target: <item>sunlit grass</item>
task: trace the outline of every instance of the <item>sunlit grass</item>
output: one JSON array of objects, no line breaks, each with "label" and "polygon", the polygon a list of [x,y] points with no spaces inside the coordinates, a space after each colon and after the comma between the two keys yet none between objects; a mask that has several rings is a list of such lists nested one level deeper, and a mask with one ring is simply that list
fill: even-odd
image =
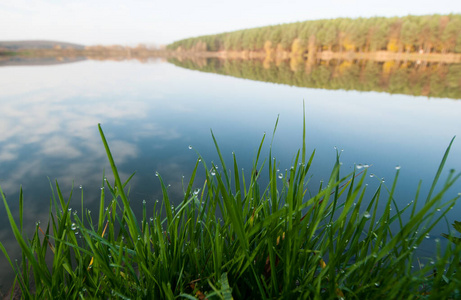
[{"label": "sunlit grass", "polygon": [[[460,197],[445,199],[444,195],[461,175],[450,172],[443,184],[439,181],[451,144],[446,151],[426,199],[419,199],[419,187],[412,202],[401,208],[393,198],[399,173],[396,169],[395,179],[389,189],[381,183],[373,193],[366,192],[367,171],[340,176],[339,153],[328,180],[313,197],[307,196],[309,169],[315,153],[306,157],[305,130],[303,134],[303,148],[295,154],[292,168],[282,174],[277,169],[277,162],[269,150],[269,158],[262,162],[260,156],[265,138],[261,141],[251,174],[245,174],[240,170],[235,153],[232,158],[232,166],[227,166],[213,135],[221,166],[209,165],[199,155],[189,182],[184,185],[184,199],[175,207],[160,174],[156,174],[163,190],[163,202],[155,203],[153,212],[148,212],[144,203],[142,215],[136,216],[131,208],[127,184],[132,177],[122,182],[100,125],[100,132],[116,182],[111,183],[102,176],[99,214],[87,210],[79,214],[69,208],[70,199],[64,199],[57,181],[54,185],[48,224],[37,224],[33,238],[27,239],[23,233],[23,198],[21,190],[19,223],[14,219],[2,191],[3,200],[13,232],[22,250],[22,259],[17,262],[11,260],[1,243],[1,248],[16,273],[15,285],[19,286],[24,298],[70,299],[81,298],[162,299],[184,298],[191,299],[294,299],[298,298],[315,299],[341,298],[354,299],[401,299],[435,297],[460,298],[461,275],[460,266],[461,245],[453,243],[430,258],[417,258],[414,253],[430,231],[446,214]],[[268,186],[261,187],[257,180],[265,171],[268,176]],[[195,182],[200,167],[205,175],[204,182]]]}]

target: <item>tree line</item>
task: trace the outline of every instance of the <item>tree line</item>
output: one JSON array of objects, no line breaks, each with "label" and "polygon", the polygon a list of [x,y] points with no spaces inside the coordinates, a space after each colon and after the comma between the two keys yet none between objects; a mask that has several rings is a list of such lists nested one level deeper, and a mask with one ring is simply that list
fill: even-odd
[{"label": "tree line", "polygon": [[342,18],[307,21],[248,29],[184,39],[173,43],[166,47],[170,50],[203,51],[264,51],[269,52],[273,50],[304,54],[310,51],[329,51],[340,52],[345,51],[362,52],[385,51],[407,53],[417,52],[424,53],[461,53],[461,14],[442,15],[436,14],[434,15],[395,17],[389,18],[383,17],[361,18]]},{"label": "tree line", "polygon": [[350,61],[338,61],[332,60],[328,62],[324,61],[320,64],[311,66],[302,64],[295,67],[287,60],[276,63],[272,61],[268,66],[263,60],[224,60],[213,58],[208,58],[198,61],[187,59],[182,61],[177,58],[171,58],[167,61],[178,66],[190,69],[242,78],[288,85],[302,87],[336,90],[350,90],[384,92],[394,94],[400,94],[441,98],[461,99],[461,64],[450,64],[436,63],[420,64],[413,62],[400,62],[390,61],[386,62],[366,61],[358,61],[354,63]]}]

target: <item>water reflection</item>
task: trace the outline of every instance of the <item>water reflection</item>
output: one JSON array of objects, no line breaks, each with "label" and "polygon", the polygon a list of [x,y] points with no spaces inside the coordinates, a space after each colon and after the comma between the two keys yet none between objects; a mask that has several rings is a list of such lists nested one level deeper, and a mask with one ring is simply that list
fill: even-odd
[{"label": "water reflection", "polygon": [[348,90],[386,92],[386,93],[443,98],[461,99],[461,64],[455,64],[401,61],[386,61],[382,62],[361,60],[351,61],[347,60],[341,61],[337,60],[321,61],[314,62],[310,60],[306,61],[296,58],[289,60],[280,60],[274,61],[266,60],[202,58],[169,58],[169,62],[185,68],[260,81],[284,84],[301,87],[317,88],[335,90],[339,89]]},{"label": "water reflection", "polygon": [[[142,64],[135,62],[98,62],[86,61],[81,63],[40,67],[5,67],[0,69],[2,115],[0,119],[0,183],[16,216],[18,208],[17,204],[19,185],[23,185],[26,206],[24,222],[26,231],[34,230],[36,220],[47,221],[51,192],[47,177],[58,180],[65,198],[69,197],[72,184],[77,187],[71,200],[71,207],[80,211],[80,192],[84,195],[85,206],[97,213],[103,168],[111,181],[110,170],[97,128],[97,122],[102,124],[123,180],[136,171],[130,184],[131,190],[130,197],[134,212],[139,212],[143,198],[147,201],[148,212],[161,194],[155,172],[159,171],[169,188],[170,197],[177,202],[183,198],[182,175],[187,182],[197,157],[196,153],[187,146],[192,145],[209,162],[219,162],[210,134],[211,127],[219,143],[225,159],[230,161],[232,152],[236,153],[241,168],[251,173],[251,164],[264,132],[271,133],[278,114],[280,119],[271,152],[280,160],[279,170],[289,169],[296,151],[301,147],[303,98],[306,106],[307,143],[308,153],[316,149],[309,190],[315,191],[321,179],[327,179],[336,156],[334,146],[345,150],[341,156],[345,173],[352,170],[354,163],[373,164],[371,172],[391,182],[397,164],[403,166],[395,200],[404,204],[412,200],[419,178],[424,180],[422,195],[426,192],[449,140],[455,135],[461,136],[461,102],[444,99],[426,101],[410,96],[297,88],[187,70],[165,63]],[[0,208],[0,239],[12,254],[20,253],[10,232],[4,210]],[[446,167],[461,170],[460,142],[456,140]],[[4,258],[0,255],[0,281],[6,288],[11,280],[11,274]],[[373,178],[369,178],[370,192],[379,183]],[[202,187],[203,179],[199,173],[196,187]],[[455,207],[451,219],[458,215],[461,208]],[[454,193],[461,191],[461,183],[457,183]],[[265,157],[268,152],[267,144],[261,155]],[[447,232],[445,227],[438,232]]]}]

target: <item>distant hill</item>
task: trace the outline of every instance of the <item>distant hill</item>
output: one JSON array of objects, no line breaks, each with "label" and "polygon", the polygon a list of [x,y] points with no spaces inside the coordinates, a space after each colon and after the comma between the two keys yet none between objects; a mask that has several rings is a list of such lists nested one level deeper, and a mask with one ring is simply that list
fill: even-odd
[{"label": "distant hill", "polygon": [[247,29],[186,39],[175,42],[167,46],[168,50],[199,52],[212,51],[255,51],[266,52],[269,57],[271,53],[286,51],[300,56],[305,54],[325,51],[336,52],[354,52],[361,53],[365,52],[386,51],[396,53],[461,53],[461,14],[436,15],[395,17],[387,18],[383,17],[361,18],[344,18],[315,20]]},{"label": "distant hill", "polygon": [[13,51],[28,49],[73,49],[83,50],[85,46],[83,45],[76,44],[64,42],[55,41],[37,40],[31,40],[27,41],[0,41],[0,49],[5,49]]}]

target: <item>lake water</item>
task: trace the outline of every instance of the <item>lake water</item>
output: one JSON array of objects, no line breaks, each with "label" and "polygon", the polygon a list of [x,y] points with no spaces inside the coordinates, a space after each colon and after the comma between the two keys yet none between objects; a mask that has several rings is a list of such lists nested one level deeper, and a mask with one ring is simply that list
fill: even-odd
[{"label": "lake water", "polygon": [[[46,224],[51,194],[50,181],[57,179],[66,198],[74,184],[74,192],[71,207],[80,213],[80,198],[83,191],[85,207],[97,212],[103,169],[109,175],[110,169],[96,124],[101,123],[123,179],[136,172],[130,184],[133,209],[139,213],[143,199],[151,206],[156,199],[161,199],[160,187],[154,172],[159,171],[169,188],[171,197],[180,201],[182,194],[182,175],[187,180],[197,158],[195,151],[189,149],[189,144],[208,161],[218,161],[210,133],[212,128],[224,156],[229,160],[234,150],[242,168],[249,174],[252,162],[264,132],[271,136],[278,115],[280,119],[274,140],[273,153],[280,162],[280,170],[288,169],[296,152],[302,145],[302,120],[305,112],[308,153],[317,149],[312,168],[312,191],[317,188],[320,180],[328,178],[336,156],[336,149],[344,149],[341,156],[345,173],[353,170],[355,164],[372,164],[370,171],[390,185],[397,165],[402,167],[395,200],[402,206],[413,200],[418,182],[423,179],[422,195],[427,193],[443,154],[453,136],[457,135],[443,177],[451,167],[461,172],[461,100],[381,93],[305,88],[256,81],[189,70],[158,60],[143,64],[135,61],[113,62],[86,61],[52,66],[12,66],[0,68],[0,184],[13,212],[17,217],[19,186],[23,187],[25,204],[24,219],[26,232],[33,232],[36,220]],[[15,258],[20,258],[2,203],[0,213],[0,240]],[[0,254],[0,282],[6,290],[12,281],[10,268]],[[448,214],[448,223],[460,218],[461,208],[461,203]],[[433,238],[448,230],[444,224],[434,229]],[[367,178],[371,190],[378,185],[378,178]],[[449,193],[454,196],[461,191],[461,181]],[[267,143],[262,155],[267,157],[268,149]],[[198,177],[196,186],[201,186],[203,181]]]}]

